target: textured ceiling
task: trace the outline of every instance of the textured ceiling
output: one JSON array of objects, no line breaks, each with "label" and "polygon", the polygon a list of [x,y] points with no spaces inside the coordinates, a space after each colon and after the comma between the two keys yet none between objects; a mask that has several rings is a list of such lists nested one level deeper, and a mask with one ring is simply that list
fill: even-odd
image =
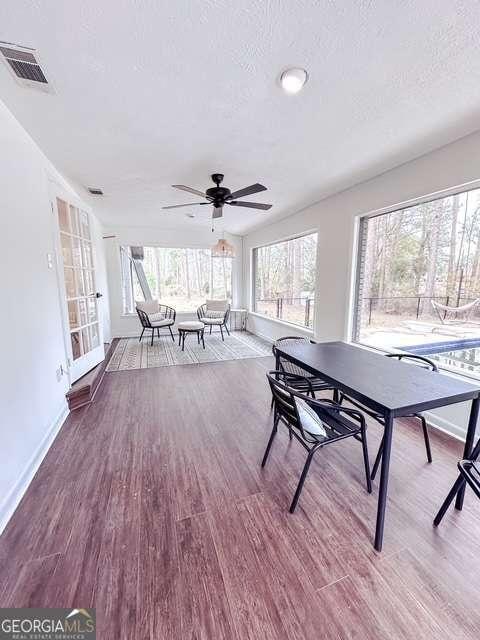
[{"label": "textured ceiling", "polygon": [[[224,228],[237,234],[296,211],[335,191],[341,190],[480,128],[480,4],[475,0],[318,1],[296,0],[223,1],[219,0],[83,0],[75,3],[44,0],[2,0],[0,4],[0,39],[37,48],[56,94],[45,94],[18,86],[4,66],[0,64],[0,96],[57,167],[78,184],[102,187],[106,195],[93,206],[106,224],[194,228],[208,221],[207,207],[192,208],[195,220],[187,219],[188,208],[164,213],[160,206],[190,201],[190,197],[169,187],[176,182],[203,189],[209,186],[209,174],[218,171],[226,174],[225,185],[233,189],[258,181],[270,188],[257,199],[275,205],[268,213],[228,209]],[[305,67],[311,76],[302,94],[286,97],[276,84],[280,70],[292,65]]]}]

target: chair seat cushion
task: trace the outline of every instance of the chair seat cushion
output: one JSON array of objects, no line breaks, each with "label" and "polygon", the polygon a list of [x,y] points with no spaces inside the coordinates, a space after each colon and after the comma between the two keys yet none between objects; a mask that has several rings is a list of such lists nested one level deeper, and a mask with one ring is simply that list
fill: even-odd
[{"label": "chair seat cushion", "polygon": [[336,411],[311,405],[307,402],[300,398],[295,398],[298,412],[303,429],[314,437],[318,441],[323,441],[332,440],[347,435],[354,434],[360,432],[360,424],[350,420]]},{"label": "chair seat cushion", "polygon": [[160,321],[165,319],[165,314],[161,312],[156,312],[158,313],[149,313],[148,316],[151,323]]},{"label": "chair seat cushion", "polygon": [[207,325],[222,325],[224,321],[223,319],[223,315],[219,318],[201,317],[201,322]]},{"label": "chair seat cushion", "polygon": [[154,321],[151,320],[151,315],[150,318],[150,322],[152,327],[160,327],[167,326],[175,324],[174,323],[173,319],[168,318],[166,319]]},{"label": "chair seat cushion", "polygon": [[186,321],[178,324],[177,327],[179,330],[194,331],[201,330],[205,327],[204,326],[203,322],[195,321]]},{"label": "chair seat cushion", "polygon": [[206,309],[205,316],[207,318],[213,319],[215,318],[219,319],[219,318],[223,319],[225,312],[221,311],[211,310]]},{"label": "chair seat cushion", "polygon": [[327,432],[322,422],[319,417],[310,405],[300,398],[296,398],[296,404],[301,424],[304,430],[320,439],[326,439],[327,435]]}]

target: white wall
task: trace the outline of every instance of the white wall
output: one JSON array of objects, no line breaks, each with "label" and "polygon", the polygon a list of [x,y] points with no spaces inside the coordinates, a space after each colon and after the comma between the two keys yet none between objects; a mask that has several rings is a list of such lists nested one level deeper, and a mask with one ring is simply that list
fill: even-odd
[{"label": "white wall", "polygon": [[[2,338],[0,376],[1,436],[0,459],[0,531],[16,505],[66,414],[65,394],[69,385],[65,376],[57,382],[56,371],[60,365],[66,366],[66,359],[56,269],[48,267],[47,253],[54,255],[56,229],[50,201],[49,182],[53,180],[65,191],[73,194],[71,188],[45,157],[4,105],[0,102],[0,210],[1,231],[0,272],[2,278],[0,288],[0,334]],[[105,271],[100,267],[100,279],[106,280]],[[97,256],[103,250],[100,244]]]},{"label": "white wall", "polygon": [[103,328],[103,341],[108,343],[112,341],[112,336],[110,316],[110,300],[108,282],[106,251],[108,240],[103,240],[104,231],[100,222],[94,215],[90,214],[90,222],[93,245],[94,245],[94,261],[96,280],[96,291],[102,294],[102,298],[98,299],[98,306],[101,324]]},{"label": "white wall", "polygon": [[[349,310],[352,281],[352,265],[356,222],[359,215],[382,209],[430,194],[480,179],[480,131],[361,184],[326,199],[284,219],[251,233],[244,238],[244,280],[246,284],[243,304],[249,304],[251,292],[251,252],[253,247],[312,230],[318,231],[318,249],[315,306],[314,337],[319,341],[349,339]],[[465,407],[458,405],[434,412],[434,419],[439,426],[460,435],[466,430],[467,413]],[[249,315],[249,329],[273,340],[280,335],[301,334],[302,330],[280,324],[276,320]]]},{"label": "white wall", "polygon": [[[120,245],[145,246],[207,248],[211,247],[218,238],[218,233],[213,235],[209,227],[201,226],[192,226],[191,230],[179,229],[136,227],[105,228],[105,235],[114,235],[114,238],[106,240],[107,269],[109,282],[111,327],[113,337],[119,337],[138,336],[141,331],[137,315],[123,315],[122,303]],[[232,266],[232,294],[234,307],[239,305],[243,294],[243,245],[241,237],[225,233],[225,238],[236,248],[236,254]],[[196,312],[194,308],[190,314],[177,314],[177,321],[196,318]]]}]

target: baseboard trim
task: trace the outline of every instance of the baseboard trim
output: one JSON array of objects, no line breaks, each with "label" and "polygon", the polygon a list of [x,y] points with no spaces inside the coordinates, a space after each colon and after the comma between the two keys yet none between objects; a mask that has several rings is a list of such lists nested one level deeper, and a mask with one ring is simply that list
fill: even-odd
[{"label": "baseboard trim", "polygon": [[28,488],[50,447],[66,419],[69,413],[66,401],[64,401],[56,417],[47,429],[47,432],[18,479],[14,486],[0,505],[0,536],[3,531],[10,520]]},{"label": "baseboard trim", "polygon": [[264,334],[258,331],[253,330],[247,326],[247,331],[252,334],[257,336],[269,343],[273,345],[274,341],[271,337]]},{"label": "baseboard trim", "polygon": [[465,442],[466,436],[466,430],[453,423],[430,412],[424,412],[425,417],[429,425],[430,426],[460,441]]}]

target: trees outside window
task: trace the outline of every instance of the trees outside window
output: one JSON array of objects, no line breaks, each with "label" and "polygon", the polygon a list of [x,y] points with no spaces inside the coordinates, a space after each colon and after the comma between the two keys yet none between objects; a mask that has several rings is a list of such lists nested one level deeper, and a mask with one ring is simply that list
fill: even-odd
[{"label": "trees outside window", "polygon": [[[152,298],[157,299],[163,304],[174,307],[178,313],[192,313],[207,299],[232,299],[232,259],[212,257],[209,249],[143,247],[143,258],[139,262],[141,266],[140,279],[143,271]],[[133,258],[136,254],[131,247],[121,247],[122,265],[124,313],[135,313],[134,300],[143,300],[145,296]]]},{"label": "trees outside window", "polygon": [[453,309],[467,305],[480,297],[480,188],[373,217],[362,219],[360,226],[359,267],[353,340],[374,346],[392,348],[451,340],[457,337],[480,337],[480,305],[458,313],[448,312],[441,308],[435,309],[435,302]]},{"label": "trees outside window", "polygon": [[294,324],[311,328],[313,324],[317,239],[317,234],[313,233],[293,239],[253,249],[254,283],[253,307],[255,312]]}]

